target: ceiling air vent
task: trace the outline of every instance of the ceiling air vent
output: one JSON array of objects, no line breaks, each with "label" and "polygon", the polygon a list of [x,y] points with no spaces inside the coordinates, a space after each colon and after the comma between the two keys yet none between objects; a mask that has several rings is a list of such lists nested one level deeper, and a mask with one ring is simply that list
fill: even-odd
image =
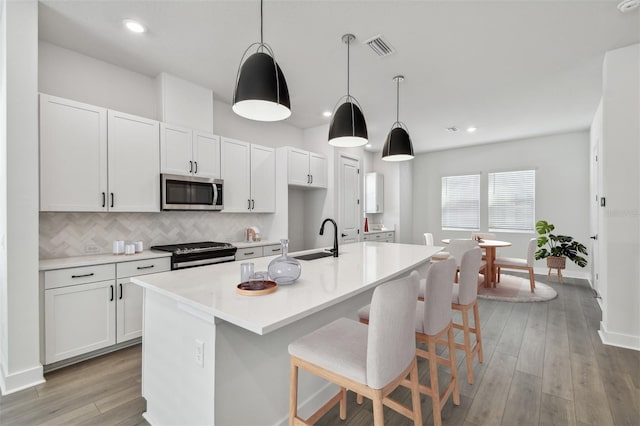
[{"label": "ceiling air vent", "polygon": [[394,53],[395,49],[380,35],[377,35],[365,41],[364,44],[367,44],[378,56],[383,57],[388,56]]}]

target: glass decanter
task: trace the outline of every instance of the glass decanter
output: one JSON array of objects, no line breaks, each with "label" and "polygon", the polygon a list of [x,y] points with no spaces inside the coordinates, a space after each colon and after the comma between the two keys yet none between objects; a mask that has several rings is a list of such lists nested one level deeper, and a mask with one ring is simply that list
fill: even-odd
[{"label": "glass decanter", "polygon": [[281,239],[281,255],[271,261],[268,266],[268,274],[270,279],[281,285],[293,284],[301,275],[301,263],[296,259],[288,256],[288,239]]}]

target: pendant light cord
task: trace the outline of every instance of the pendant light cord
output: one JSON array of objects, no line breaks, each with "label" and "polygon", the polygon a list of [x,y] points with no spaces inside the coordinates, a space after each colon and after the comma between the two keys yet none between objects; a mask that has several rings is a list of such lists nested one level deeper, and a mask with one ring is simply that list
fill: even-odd
[{"label": "pendant light cord", "polygon": [[395,121],[399,122],[399,88],[400,78],[398,78],[396,79],[397,83],[397,120]]},{"label": "pendant light cord", "polygon": [[265,44],[263,42],[263,0],[261,0],[260,3],[260,43],[261,45]]},{"label": "pendant light cord", "polygon": [[349,98],[350,94],[350,44],[351,40],[349,38],[347,41],[347,95]]}]

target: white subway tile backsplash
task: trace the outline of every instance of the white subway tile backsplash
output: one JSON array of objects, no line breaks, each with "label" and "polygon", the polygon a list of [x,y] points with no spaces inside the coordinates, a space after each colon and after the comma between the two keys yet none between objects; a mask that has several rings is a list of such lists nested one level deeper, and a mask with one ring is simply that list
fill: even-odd
[{"label": "white subway tile backsplash", "polygon": [[263,230],[271,215],[259,214],[238,214],[211,212],[172,211],[157,213],[40,213],[40,258],[45,259],[94,254],[96,246],[99,253],[111,253],[113,240],[142,241],[146,250],[152,245],[204,241],[234,242],[243,240],[246,227],[254,225]]}]

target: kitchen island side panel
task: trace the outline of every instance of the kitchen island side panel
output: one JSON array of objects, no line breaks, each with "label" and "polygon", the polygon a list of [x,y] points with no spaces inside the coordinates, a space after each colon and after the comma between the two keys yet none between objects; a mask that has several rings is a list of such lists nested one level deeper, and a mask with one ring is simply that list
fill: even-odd
[{"label": "kitchen island side panel", "polygon": [[[226,322],[218,322],[216,330],[216,425],[285,425],[288,421],[290,365],[288,350],[289,343],[341,317],[345,317],[357,320],[357,310],[370,303],[373,292],[372,289],[265,335],[259,335]],[[305,418],[310,415],[323,405],[338,391],[337,387],[300,369],[298,397],[300,415]]]},{"label": "kitchen island side panel", "polygon": [[[215,420],[214,405],[215,354],[216,328],[213,317],[201,312],[195,312],[190,308],[161,294],[145,289],[142,380],[143,384],[143,396],[147,401],[147,410],[144,416],[152,425],[213,425]],[[197,355],[199,341],[201,344],[201,363]]]}]

